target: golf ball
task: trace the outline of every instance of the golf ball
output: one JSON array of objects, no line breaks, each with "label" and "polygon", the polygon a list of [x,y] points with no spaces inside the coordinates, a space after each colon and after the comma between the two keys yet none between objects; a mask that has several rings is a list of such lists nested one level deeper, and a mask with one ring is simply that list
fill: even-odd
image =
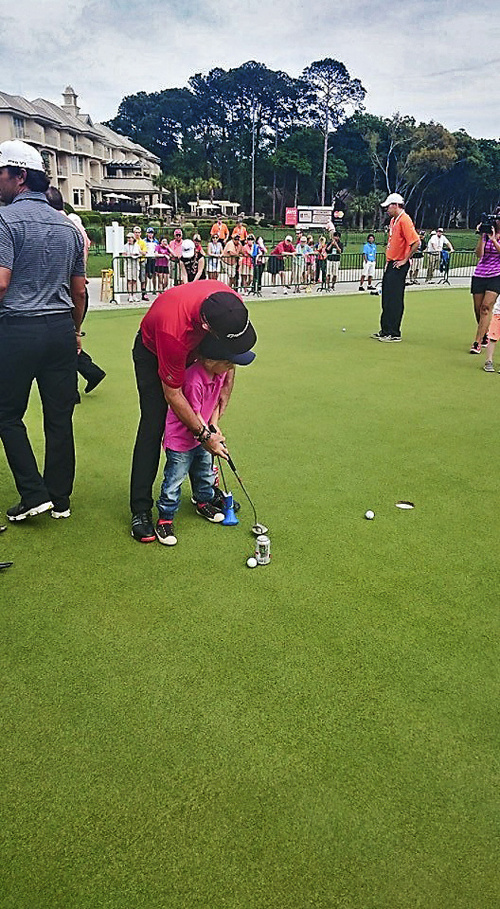
[{"label": "golf ball", "polygon": [[344,328],[343,326],[342,331],[345,332],[346,330],[345,326]]},{"label": "golf ball", "polygon": [[258,567],[257,566],[257,562],[256,558],[252,556],[247,559],[246,563],[247,567],[252,568]]},{"label": "golf ball", "polygon": [[375,515],[373,511],[371,510],[367,510],[365,513],[365,518],[369,520],[370,520],[374,519]]}]

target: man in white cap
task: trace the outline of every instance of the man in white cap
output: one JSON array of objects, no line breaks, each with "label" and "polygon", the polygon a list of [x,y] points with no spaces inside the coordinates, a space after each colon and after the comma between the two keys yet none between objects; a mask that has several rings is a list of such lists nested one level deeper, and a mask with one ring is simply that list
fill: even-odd
[{"label": "man in white cap", "polygon": [[446,246],[450,253],[454,252],[454,248],[448,238],[444,235],[443,228],[439,227],[436,231],[432,231],[427,245],[428,265],[426,280],[427,284],[432,282],[435,269],[439,266],[440,259],[443,248]]},{"label": "man in white cap", "polygon": [[382,310],[379,330],[370,337],[383,342],[396,342],[401,341],[401,325],[404,309],[404,295],[406,278],[409,268],[409,261],[413,253],[419,247],[420,239],[411,219],[404,209],[404,199],[399,193],[391,193],[381,205],[385,208],[391,217],[386,252],[386,265],[383,277],[381,302]]},{"label": "man in white cap", "polygon": [[[53,518],[69,517],[75,466],[72,418],[77,392],[77,351],[81,346],[80,329],[85,303],[85,271],[83,239],[75,225],[50,206],[45,195],[49,182],[41,156],[34,148],[19,140],[0,142],[0,199],[5,205],[0,211],[0,435],[21,501],[7,510],[8,520],[18,522],[50,510]],[[38,385],[44,417],[45,455],[43,475],[39,471],[23,420],[34,379]]]}]

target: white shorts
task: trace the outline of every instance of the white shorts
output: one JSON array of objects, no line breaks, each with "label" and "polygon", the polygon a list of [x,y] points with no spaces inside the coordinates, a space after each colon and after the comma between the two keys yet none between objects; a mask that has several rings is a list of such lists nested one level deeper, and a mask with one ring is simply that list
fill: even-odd
[{"label": "white shorts", "polygon": [[337,277],[339,270],[339,260],[327,260],[327,277]]},{"label": "white shorts", "polygon": [[364,262],[363,266],[362,275],[364,277],[370,277],[374,278],[375,276],[376,264],[373,260],[373,262]]}]

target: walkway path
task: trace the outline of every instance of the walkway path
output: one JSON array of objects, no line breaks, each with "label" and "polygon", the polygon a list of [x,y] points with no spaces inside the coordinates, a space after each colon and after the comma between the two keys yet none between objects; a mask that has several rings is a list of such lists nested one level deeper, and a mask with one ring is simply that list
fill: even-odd
[{"label": "walkway path", "polygon": [[[89,283],[89,310],[140,309],[146,308],[149,304],[145,301],[129,303],[126,294],[119,294],[119,303],[101,303],[100,298],[101,278],[90,278]],[[278,287],[274,294],[270,287],[263,288],[262,298],[258,298],[265,300],[280,299],[287,295],[293,298],[298,297],[311,300],[320,295],[313,285],[311,292],[296,294],[293,290],[285,291]],[[362,295],[358,288],[357,282],[346,283],[342,282],[334,292],[333,297],[347,294]],[[409,294],[417,290],[427,290],[446,289],[449,285],[441,285],[436,282],[428,284],[424,282],[406,288]],[[449,287],[469,289],[471,279],[466,277],[457,278],[451,277]],[[251,295],[245,298],[250,304],[256,298]],[[154,299],[155,295],[149,294],[150,302]]]}]

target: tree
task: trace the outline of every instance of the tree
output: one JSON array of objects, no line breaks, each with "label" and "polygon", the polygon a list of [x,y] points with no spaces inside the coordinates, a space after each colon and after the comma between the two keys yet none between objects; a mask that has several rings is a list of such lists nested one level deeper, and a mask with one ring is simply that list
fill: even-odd
[{"label": "tree", "polygon": [[165,181],[165,188],[172,193],[174,202],[173,209],[175,216],[178,211],[178,196],[186,191],[186,186],[180,178],[174,175],[169,175]]},{"label": "tree", "polygon": [[161,172],[153,176],[152,181],[154,185],[158,188],[159,192],[159,201],[160,205],[163,204],[163,197],[162,193],[167,187],[168,181],[168,177],[165,173]]},{"label": "tree", "polygon": [[319,126],[323,137],[323,161],[321,183],[321,205],[325,205],[325,196],[328,150],[328,142],[330,129],[336,129],[347,116],[346,110],[350,108],[355,110],[360,108],[364,99],[366,92],[359,79],[351,79],[348,71],[344,64],[331,58],[327,58],[314,62],[303,71],[303,78],[316,95],[316,102],[311,111]]},{"label": "tree", "polygon": [[161,92],[149,94],[142,92],[124,98],[119,107],[117,116],[106,124],[119,133],[142,145],[160,157],[163,171],[168,171],[171,157],[182,148],[193,126],[194,115],[192,94],[186,89],[168,89]]},{"label": "tree", "polygon": [[190,181],[187,188],[188,191],[196,195],[197,206],[199,206],[201,194],[209,194],[212,202],[215,189],[222,187],[219,179],[213,177],[206,179],[198,177]]}]

